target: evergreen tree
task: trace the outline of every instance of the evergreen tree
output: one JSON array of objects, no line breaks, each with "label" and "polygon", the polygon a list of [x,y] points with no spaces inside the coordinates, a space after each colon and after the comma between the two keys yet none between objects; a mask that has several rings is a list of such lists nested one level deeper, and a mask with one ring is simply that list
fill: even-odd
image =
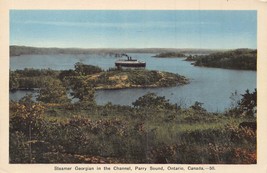
[{"label": "evergreen tree", "polygon": [[49,78],[51,79],[47,79],[44,83],[44,87],[43,87],[39,90],[39,94],[37,98],[37,101],[39,101],[47,103],[65,103],[70,101],[67,96],[67,92],[65,88],[62,84],[60,80],[56,79],[55,79]]}]

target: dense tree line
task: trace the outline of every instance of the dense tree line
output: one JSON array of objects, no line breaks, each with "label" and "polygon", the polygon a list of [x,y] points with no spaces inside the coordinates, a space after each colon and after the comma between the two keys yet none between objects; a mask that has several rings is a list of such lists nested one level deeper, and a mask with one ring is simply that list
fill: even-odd
[{"label": "dense tree line", "polygon": [[198,55],[192,56],[188,56],[186,60],[191,61],[195,61],[193,65],[197,66],[214,67],[232,69],[252,70],[256,70],[257,64],[257,50],[247,49],[238,49],[236,50],[223,52],[215,53],[207,55],[202,55],[196,56]]},{"label": "dense tree line", "polygon": [[161,53],[154,56],[155,57],[163,58],[167,58],[170,57],[168,58],[175,57],[186,57],[185,54],[178,52],[163,52],[165,53]]}]

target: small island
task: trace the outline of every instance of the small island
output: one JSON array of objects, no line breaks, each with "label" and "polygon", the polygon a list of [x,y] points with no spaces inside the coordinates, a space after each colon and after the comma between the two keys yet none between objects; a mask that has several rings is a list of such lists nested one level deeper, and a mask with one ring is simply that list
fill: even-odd
[{"label": "small island", "polygon": [[10,90],[24,89],[28,90],[36,88],[42,88],[48,85],[46,83],[54,83],[50,81],[57,81],[61,83],[61,85],[74,90],[73,85],[77,83],[85,83],[92,88],[96,90],[114,89],[135,88],[146,88],[167,87],[188,84],[189,80],[185,77],[177,74],[166,72],[153,70],[139,69],[121,69],[113,68],[105,71],[100,68],[96,66],[88,65],[80,63],[75,63],[75,70],[60,70],[60,71],[48,69],[26,69],[22,70],[10,71]]},{"label": "small island", "polygon": [[182,58],[186,57],[186,55],[178,52],[162,52],[164,53],[160,53],[154,56],[154,57],[161,58]]},{"label": "small island", "polygon": [[89,83],[93,83],[95,84],[94,88],[98,90],[101,89],[114,89],[135,88],[148,88],[165,87],[169,87],[179,85],[187,84],[189,80],[184,77],[185,76],[180,76],[180,75],[167,72],[158,71],[150,70],[122,70],[118,71],[113,71],[103,72],[96,74],[87,76],[87,80]]}]

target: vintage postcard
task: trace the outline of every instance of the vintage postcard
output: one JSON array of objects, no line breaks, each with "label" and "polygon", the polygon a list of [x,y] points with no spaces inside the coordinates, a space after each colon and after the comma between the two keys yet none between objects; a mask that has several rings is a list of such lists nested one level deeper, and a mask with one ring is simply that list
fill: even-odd
[{"label": "vintage postcard", "polygon": [[0,173],[9,172],[147,172],[263,172],[267,172],[266,131],[265,102],[266,94],[266,50],[267,32],[266,28],[267,12],[266,2],[249,0],[245,1],[234,0],[170,1],[123,1],[75,2],[71,0],[66,3],[59,1],[44,1],[39,4],[22,1],[1,2],[1,17],[4,24],[1,28],[1,53],[3,82],[0,83],[3,88],[1,101],[2,105],[1,142]]}]

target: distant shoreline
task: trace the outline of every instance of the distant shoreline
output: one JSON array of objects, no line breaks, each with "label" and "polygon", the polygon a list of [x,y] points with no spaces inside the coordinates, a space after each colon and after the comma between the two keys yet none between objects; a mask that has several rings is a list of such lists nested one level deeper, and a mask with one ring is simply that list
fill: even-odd
[{"label": "distant shoreline", "polygon": [[208,54],[216,52],[223,52],[229,50],[227,49],[204,49],[184,48],[87,48],[89,49],[83,48],[49,48],[33,47],[23,46],[11,45],[10,48],[10,56],[31,55],[38,55],[69,54],[106,54],[127,53],[149,53],[158,54],[164,52],[173,52],[185,54],[192,54],[197,53],[204,54]]}]

